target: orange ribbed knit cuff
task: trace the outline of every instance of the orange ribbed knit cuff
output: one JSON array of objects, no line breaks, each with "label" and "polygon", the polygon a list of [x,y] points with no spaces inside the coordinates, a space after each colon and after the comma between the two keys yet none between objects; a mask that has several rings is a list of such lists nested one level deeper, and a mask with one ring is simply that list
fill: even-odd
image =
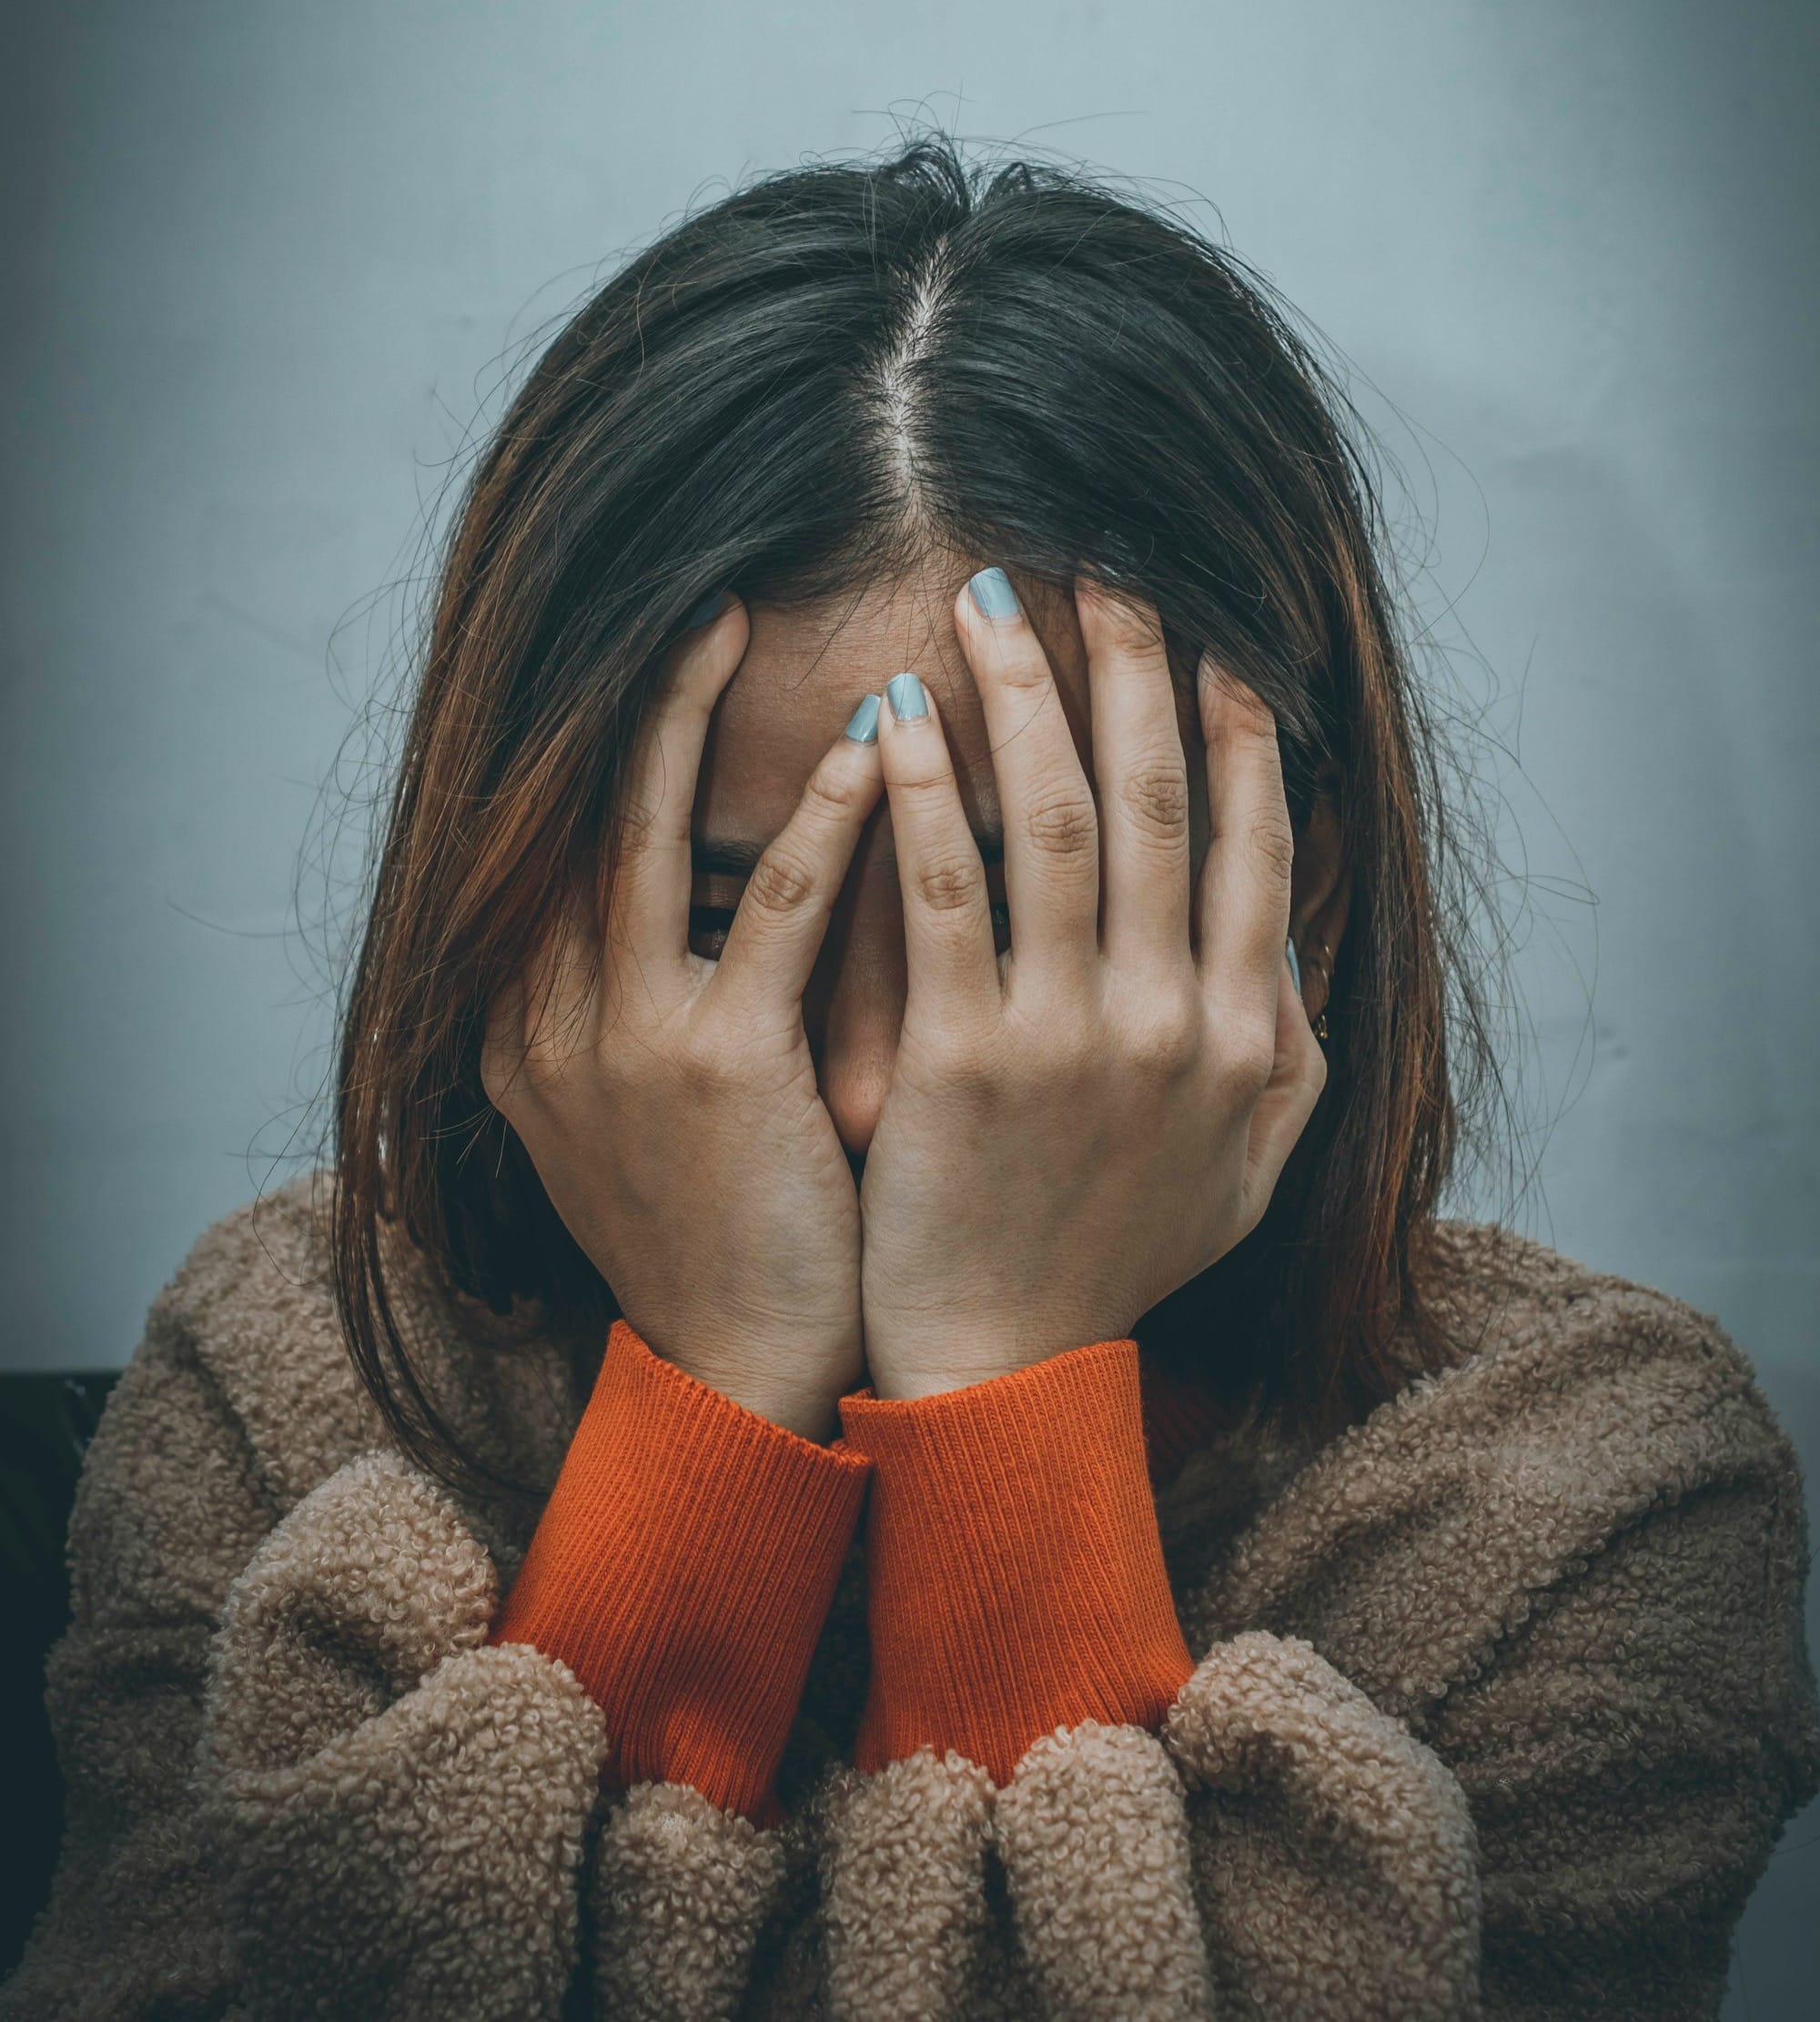
[{"label": "orange ribbed knit cuff", "polygon": [[623,1319],[613,1325],[592,1394],[490,1641],[528,1643],[566,1663],[604,1711],[611,1748],[607,1778],[619,1790],[644,1781],[685,1783],[767,1827],[782,1819],[773,1783],[865,1493],[871,1465],[840,1441],[823,1448],[757,1415],[657,1356]]},{"label": "orange ribbed knit cuff", "polygon": [[938,1756],[950,1745],[1003,1784],[1038,1735],[1087,1720],[1156,1728],[1194,1669],[1176,1614],[1161,1550],[1147,1459],[1137,1343],[1127,1339],[1084,1346],[1013,1374],[924,1399],[884,1401],[864,1390],[839,1400],[845,1437],[875,1467],[866,1529],[872,1683],[854,1754],[856,1766],[870,1773],[931,1743]]}]

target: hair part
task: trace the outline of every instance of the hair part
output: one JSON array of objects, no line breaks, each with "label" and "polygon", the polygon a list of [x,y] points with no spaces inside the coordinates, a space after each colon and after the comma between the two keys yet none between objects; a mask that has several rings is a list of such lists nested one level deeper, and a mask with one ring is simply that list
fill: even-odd
[{"label": "hair part", "polygon": [[1435,871],[1448,844],[1441,748],[1414,682],[1380,562],[1384,523],[1357,415],[1256,274],[1191,229],[1072,172],[1023,161],[976,167],[939,137],[876,162],[814,167],[762,178],[669,231],[592,297],[540,358],[478,460],[451,528],[341,1021],[334,1112],[332,1274],[350,1357],[403,1450],[453,1486],[509,1485],[447,1423],[387,1293],[389,1228],[420,1249],[447,1285],[501,1312],[531,1300],[585,1354],[618,1311],[609,1288],[559,1219],[523,1147],[480,1085],[486,1006],[527,964],[562,893],[604,901],[616,863],[621,792],[664,653],[703,594],[729,585],[751,603],[830,597],[947,547],[1061,583],[1084,574],[1154,601],[1179,670],[1209,652],[1275,712],[1292,821],[1304,825],[1322,768],[1337,769],[1353,897],[1330,989],[1330,1079],[1259,1226],[1227,1257],[1144,1316],[1138,1337],[1175,1369],[1320,1431],[1350,1422],[1449,1351],[1425,1296],[1421,1259],[1457,1147],[1462,1082],[1496,1082],[1481,998]]}]

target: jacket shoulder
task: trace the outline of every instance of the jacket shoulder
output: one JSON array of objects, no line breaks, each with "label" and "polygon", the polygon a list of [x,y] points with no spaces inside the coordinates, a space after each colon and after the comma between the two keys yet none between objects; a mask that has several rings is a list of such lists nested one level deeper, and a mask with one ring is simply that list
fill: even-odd
[{"label": "jacket shoulder", "polygon": [[1425,1259],[1427,1289],[1452,1351],[1449,1365],[1420,1378],[1314,1455],[1255,1524],[1233,1561],[1207,1625],[1213,1633],[1257,1624],[1304,1634],[1388,1708],[1412,1718],[1479,1668],[1541,1602],[1619,1539],[1693,1505],[1723,1501],[1747,1514],[1714,1529],[1739,1554],[1736,1575],[1774,1588],[1764,1599],[1798,1618],[1806,1549],[1800,1465],[1744,1353],[1716,1318],[1666,1292],[1589,1265],[1492,1223],[1441,1222]]},{"label": "jacket shoulder", "polygon": [[[204,1230],[153,1306],[147,1345],[162,1337],[197,1364],[240,1429],[280,1515],[351,1459],[376,1447],[395,1451],[398,1443],[353,1364],[337,1302],[331,1253],[332,1169],[319,1168],[241,1206]],[[581,1341],[558,1328],[541,1301],[521,1299],[501,1314],[445,1282],[431,1259],[399,1231],[382,1224],[378,1231],[386,1298],[404,1340],[415,1379],[461,1449],[520,1481],[553,1481],[592,1380]]]},{"label": "jacket shoulder", "polygon": [[329,1177],[313,1169],[237,1208],[203,1230],[150,1309],[144,1353],[157,1344],[193,1360],[241,1433],[256,1467],[280,1513],[358,1452],[390,1440],[346,1351],[329,1261]]},{"label": "jacket shoulder", "polygon": [[1803,1493],[1799,1462],[1746,1354],[1717,1316],[1663,1289],[1585,1263],[1536,1239],[1492,1224],[1453,1221],[1438,1224],[1431,1290],[1457,1350],[1453,1366],[1418,1380],[1356,1431],[1333,1460],[1378,1481],[1397,1459],[1421,1455],[1422,1478],[1490,1507],[1534,1499],[1552,1514],[1549,1527],[1587,1552],[1657,1508],[1720,1484],[1750,1482],[1798,1506]]},{"label": "jacket shoulder", "polygon": [[1378,1414],[1378,1437],[1410,1437],[1420,1424],[1431,1443],[1495,1451],[1542,1451],[1578,1457],[1593,1480],[1664,1493],[1701,1473],[1721,1450],[1795,1472],[1793,1451],[1764,1397],[1749,1358],[1716,1316],[1658,1288],[1595,1267],[1534,1238],[1491,1223],[1447,1220],[1438,1223],[1427,1266],[1428,1290],[1453,1350],[1450,1367],[1416,1381]]},{"label": "jacket shoulder", "polygon": [[141,1340],[114,1389],[83,1461],[67,1535],[74,1622],[89,1631],[150,1623],[174,1624],[212,1621],[230,1582],[273,1525],[321,1480],[374,1439],[376,1419],[342,1350],[306,1180],[240,1207],[206,1229],[151,1304]]}]

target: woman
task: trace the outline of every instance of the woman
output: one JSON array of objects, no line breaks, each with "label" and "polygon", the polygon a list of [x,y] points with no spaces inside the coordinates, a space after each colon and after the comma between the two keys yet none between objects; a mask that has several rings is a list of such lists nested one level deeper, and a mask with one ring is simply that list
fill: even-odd
[{"label": "woman", "polygon": [[72,1534],[76,1618],[49,1668],[71,1807],[56,1894],[4,2006],[10,2016],[1712,2016],[1732,1929],[1781,1825],[1820,1782],[1820,1728],[1800,1630],[1805,1536],[1798,1470],[1741,1356],[1713,1319],[1504,1231],[1436,1218],[1481,1028],[1447,892],[1432,753],[1373,551],[1373,499],[1332,388],[1239,266],[1174,224],[1048,170],[979,174],[930,143],[883,166],[806,169],[761,183],[676,228],[601,291],[550,346],[481,460],[452,537],[344,1026],[333,1166],[210,1229],[161,1298],[91,1451]]}]

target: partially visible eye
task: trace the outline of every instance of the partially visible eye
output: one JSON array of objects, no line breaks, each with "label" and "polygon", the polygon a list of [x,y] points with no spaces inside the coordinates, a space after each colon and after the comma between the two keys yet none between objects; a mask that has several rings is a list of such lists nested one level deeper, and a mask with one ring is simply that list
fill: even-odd
[{"label": "partially visible eye", "polygon": [[723,951],[728,933],[734,916],[735,908],[697,905],[691,908],[689,939],[691,952],[706,959],[718,960]]}]

